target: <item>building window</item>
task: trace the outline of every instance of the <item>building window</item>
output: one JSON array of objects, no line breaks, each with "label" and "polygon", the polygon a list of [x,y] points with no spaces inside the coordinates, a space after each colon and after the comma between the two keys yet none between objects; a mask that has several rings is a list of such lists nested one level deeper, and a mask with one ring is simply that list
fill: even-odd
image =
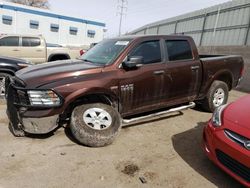
[{"label": "building window", "polygon": [[89,38],[94,38],[96,33],[94,30],[88,30],[87,33]]},{"label": "building window", "polygon": [[39,22],[34,20],[30,20],[30,28],[33,29],[38,29],[39,27]]},{"label": "building window", "polygon": [[2,18],[2,23],[8,25],[12,25],[12,16],[3,15]]},{"label": "building window", "polygon": [[50,30],[53,32],[58,32],[59,30],[59,25],[57,24],[51,24],[50,26]]},{"label": "building window", "polygon": [[77,27],[70,27],[69,32],[71,35],[77,35],[78,29]]}]

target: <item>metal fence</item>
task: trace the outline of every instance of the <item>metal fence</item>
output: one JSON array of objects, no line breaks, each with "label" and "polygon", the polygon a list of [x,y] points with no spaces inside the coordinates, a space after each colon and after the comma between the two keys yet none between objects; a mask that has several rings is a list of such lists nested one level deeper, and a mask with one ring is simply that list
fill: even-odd
[{"label": "metal fence", "polygon": [[235,46],[250,45],[250,0],[235,0],[218,5],[197,11],[164,20],[150,24],[149,24],[131,32],[131,34],[183,34],[187,35],[192,36],[198,46]]}]

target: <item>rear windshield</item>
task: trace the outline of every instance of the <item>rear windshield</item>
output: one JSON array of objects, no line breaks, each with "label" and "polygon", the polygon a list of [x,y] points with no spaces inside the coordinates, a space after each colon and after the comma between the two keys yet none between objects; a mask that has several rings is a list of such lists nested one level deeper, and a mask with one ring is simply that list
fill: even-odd
[{"label": "rear windshield", "polygon": [[109,39],[101,42],[96,45],[84,54],[81,58],[82,60],[97,64],[107,65],[108,64],[112,64],[114,61],[118,56],[126,47],[129,43],[131,41],[127,40],[121,40],[113,39]]}]

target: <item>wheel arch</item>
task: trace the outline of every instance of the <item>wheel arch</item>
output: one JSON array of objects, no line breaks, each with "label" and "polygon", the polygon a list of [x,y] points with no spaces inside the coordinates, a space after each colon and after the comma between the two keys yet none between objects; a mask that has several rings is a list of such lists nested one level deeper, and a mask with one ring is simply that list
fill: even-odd
[{"label": "wheel arch", "polygon": [[66,102],[66,105],[62,116],[64,119],[68,117],[72,112],[75,107],[79,105],[91,103],[101,103],[106,104],[111,106],[119,111],[119,107],[120,107],[119,101],[116,95],[110,91],[100,90],[98,91],[93,92],[89,91],[85,92],[77,96]]},{"label": "wheel arch", "polygon": [[219,80],[217,81],[222,81],[226,83],[230,92],[231,88],[232,90],[233,80],[234,82],[233,78],[233,74],[229,71],[227,70],[224,70],[217,72],[210,80],[208,83],[208,85],[206,87],[205,92],[206,94],[213,83],[214,81]]},{"label": "wheel arch", "polygon": [[[55,57],[65,57],[65,59],[70,59],[70,58],[69,54],[65,53],[58,53],[54,54],[51,54],[48,59],[48,62],[52,61],[52,59],[56,59]],[[55,60],[53,60],[53,61],[54,61]]]}]

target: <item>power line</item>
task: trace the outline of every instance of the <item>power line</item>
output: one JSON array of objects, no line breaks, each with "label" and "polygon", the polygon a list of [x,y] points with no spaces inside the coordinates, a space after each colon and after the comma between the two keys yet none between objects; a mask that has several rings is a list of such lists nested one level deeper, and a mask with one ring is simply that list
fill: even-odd
[{"label": "power line", "polygon": [[127,11],[127,9],[128,1],[126,0],[118,0],[118,10],[117,14],[120,15],[119,28],[119,36],[121,36],[121,32],[122,24],[123,16],[125,15],[125,11]]}]

